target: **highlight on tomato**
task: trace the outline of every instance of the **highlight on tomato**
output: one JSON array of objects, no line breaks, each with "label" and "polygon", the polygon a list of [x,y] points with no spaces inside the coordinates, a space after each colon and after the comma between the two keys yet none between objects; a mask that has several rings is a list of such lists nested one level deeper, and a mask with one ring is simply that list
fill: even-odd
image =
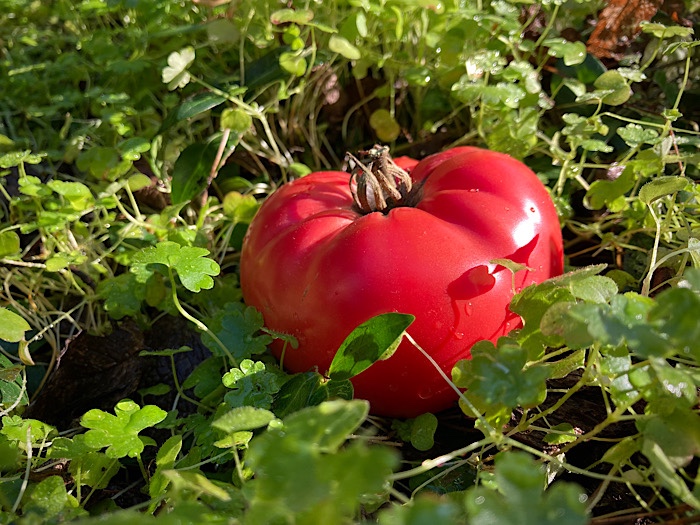
[{"label": "highlight on tomato", "polygon": [[[403,157],[398,164],[392,160],[386,147],[378,146],[347,159],[352,173],[337,171],[316,172],[282,186],[265,201],[250,226],[244,242],[240,266],[241,285],[245,301],[262,312],[267,328],[294,335],[300,347],[285,352],[283,367],[292,372],[327,371],[337,349],[354,328],[376,315],[391,312],[411,314],[416,318],[408,331],[418,345],[428,352],[448,377],[457,360],[469,358],[471,346],[481,339],[494,341],[520,325],[520,318],[507,308],[514,292],[563,272],[563,243],[558,217],[546,187],[525,164],[507,155],[474,147],[456,147],[417,162]],[[379,361],[352,379],[356,397],[369,400],[372,414],[395,417],[411,417],[448,408],[458,397],[436,368],[405,338],[390,359]],[[277,340],[272,349],[279,358],[283,343]]]}]

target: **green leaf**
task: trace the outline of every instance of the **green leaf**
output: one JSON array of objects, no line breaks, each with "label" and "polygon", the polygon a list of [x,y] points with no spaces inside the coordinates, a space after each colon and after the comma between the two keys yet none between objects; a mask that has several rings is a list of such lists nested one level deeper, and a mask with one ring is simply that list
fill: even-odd
[{"label": "green leaf", "polygon": [[65,198],[73,209],[77,211],[84,211],[92,206],[96,202],[89,188],[80,182],[67,182],[59,180],[53,180],[46,183],[47,186],[57,193]]},{"label": "green leaf", "polygon": [[[657,296],[657,302],[655,306],[649,313],[649,319],[658,329],[664,340],[669,341],[669,346],[676,349],[679,354],[684,357],[692,356],[696,361],[700,363],[700,325],[697,318],[697,313],[700,309],[700,296],[697,291],[686,288],[674,288],[666,290]],[[700,272],[689,270],[686,274],[691,278]]]},{"label": "green leaf", "polygon": [[570,42],[562,38],[549,38],[544,41],[542,45],[549,48],[548,53],[552,56],[563,58],[564,64],[567,66],[572,66],[580,64],[584,62],[587,53],[585,44],[582,42]]},{"label": "green leaf", "polygon": [[157,133],[162,134],[180,121],[192,118],[218,106],[226,101],[225,97],[207,91],[196,95],[180,104],[176,109],[168,114]]},{"label": "green leaf", "polygon": [[127,186],[131,192],[135,192],[151,186],[152,183],[149,177],[141,173],[137,173],[130,176],[127,180]]},{"label": "green leaf", "polygon": [[212,277],[218,275],[220,271],[219,265],[211,259],[207,258],[209,251],[204,248],[188,246],[183,246],[171,241],[163,241],[156,246],[143,249],[133,256],[131,269],[137,276],[138,282],[145,282],[144,276],[149,277],[153,274],[153,270],[148,267],[154,264],[160,264],[176,270],[179,278],[184,287],[193,292],[198,292],[202,289],[211,289],[214,284]]},{"label": "green leaf", "polygon": [[543,466],[524,453],[511,451],[498,454],[495,460],[495,489],[479,486],[469,489],[466,495],[466,506],[471,525],[517,524],[522,525],[585,525],[588,521],[585,504],[585,492],[574,484],[560,482],[551,487],[545,493],[546,475]]},{"label": "green leaf", "polygon": [[444,524],[455,524],[459,523],[460,510],[455,503],[449,500],[439,499],[428,497],[419,497],[412,501],[410,505],[394,505],[383,509],[379,515],[378,521],[380,525],[421,525]]},{"label": "green leaf", "polygon": [[182,449],[182,435],[173,435],[165,441],[159,450],[156,456],[156,471],[151,478],[148,487],[148,493],[152,500],[151,506],[152,506],[151,512],[160,500],[159,496],[163,495],[170,482],[170,480],[164,473],[173,468],[178,456]]},{"label": "green leaf", "polygon": [[273,24],[277,25],[289,23],[292,23],[300,25],[304,25],[311,21],[314,17],[313,11],[306,9],[298,9],[284,8],[286,9],[281,9],[274,12],[270,15],[270,20]]},{"label": "green leaf", "polygon": [[236,191],[231,191],[226,194],[223,201],[223,209],[225,214],[237,222],[250,223],[255,215],[260,206],[259,201],[252,195],[244,195]]},{"label": "green leaf", "polygon": [[551,428],[549,433],[544,437],[543,441],[548,444],[555,445],[565,444],[576,440],[577,437],[573,427],[570,423],[561,423]]},{"label": "green leaf", "polygon": [[205,144],[201,143],[191,144],[185,148],[175,162],[172,173],[171,199],[174,204],[181,204],[191,200],[206,189],[212,168],[217,156],[218,145],[214,140]]},{"label": "green leaf", "polygon": [[122,157],[131,161],[135,161],[141,158],[141,153],[149,151],[151,147],[151,142],[142,137],[133,137],[121,142],[116,148],[121,152]]},{"label": "green leaf", "polygon": [[24,151],[13,151],[0,155],[0,168],[6,169],[17,166],[24,163],[31,164],[40,164],[47,153],[37,154],[33,154],[30,149]]},{"label": "green leaf", "polygon": [[153,426],[165,419],[167,412],[155,406],[148,405],[141,408],[131,400],[125,400],[118,403],[115,408],[115,416],[97,409],[90,410],[82,417],[80,422],[82,426],[89,429],[85,434],[85,444],[95,450],[107,447],[106,453],[107,457],[115,459],[127,456],[132,457],[139,456],[144,448],[144,443],[138,434],[143,430]]},{"label": "green leaf", "polygon": [[250,486],[252,496],[245,522],[255,524],[283,520],[300,523],[341,523],[350,522],[363,498],[384,492],[388,477],[397,464],[397,456],[387,447],[369,447],[360,439],[347,446],[341,446],[365,419],[369,405],[363,401],[330,401],[294,413],[286,417],[281,425],[270,426],[267,430],[252,440],[245,458],[245,465],[254,471],[254,480]]},{"label": "green leaf", "polygon": [[46,442],[56,434],[56,429],[52,426],[37,420],[13,415],[15,416],[2,416],[2,426],[0,426],[0,433],[18,444],[19,448],[26,451],[28,444],[34,447],[45,446]]},{"label": "green leaf", "polygon": [[549,369],[541,365],[527,366],[527,352],[513,341],[507,338],[500,338],[497,347],[489,341],[480,341],[471,348],[471,359],[458,361],[452,371],[452,380],[458,387],[467,389],[466,397],[485,412],[487,418],[499,417],[517,407],[530,408],[542,403],[546,396],[546,380],[549,375]]},{"label": "green leaf", "polygon": [[693,35],[694,31],[692,27],[686,27],[677,25],[673,26],[666,26],[660,23],[654,23],[646,21],[642,21],[640,27],[643,32],[650,34],[660,39],[663,39],[675,37],[685,38]]},{"label": "green leaf", "polygon": [[401,342],[405,331],[416,318],[412,314],[386,313],[374,317],[358,326],[343,342],[335,355],[328,372],[328,376],[332,379],[338,381],[346,380],[357,375],[368,368],[376,361],[389,358],[396,350]]},{"label": "green leaf", "polygon": [[0,233],[0,258],[19,255],[20,249],[20,240],[18,234],[14,231],[5,231]]},{"label": "green leaf", "polygon": [[677,176],[660,176],[642,186],[639,192],[639,199],[644,203],[649,204],[656,199],[685,189],[688,184],[688,178]]},{"label": "green leaf", "polygon": [[[252,307],[247,307],[241,303],[227,303],[214,316],[205,320],[210,330],[224,345],[236,360],[247,359],[254,355],[263,353],[272,341],[272,337],[267,334],[260,332],[264,323],[262,315]],[[219,345],[208,333],[203,333],[202,342],[211,350],[214,355],[222,355],[222,350]]]},{"label": "green leaf", "polygon": [[632,166],[626,166],[618,176],[612,180],[597,180],[592,183],[586,194],[586,198],[590,208],[595,210],[600,209],[605,205],[610,206],[619,198],[623,196],[634,187],[636,179],[635,173]]},{"label": "green leaf", "polygon": [[237,368],[232,369],[223,376],[223,385],[233,390],[224,395],[224,401],[231,407],[238,407],[245,406],[268,409],[272,405],[273,397],[279,390],[284,377],[281,372],[266,371],[266,366],[262,361],[254,362],[249,359],[244,359]]},{"label": "green leaf", "polygon": [[291,439],[297,439],[307,442],[307,446],[319,451],[329,453],[337,451],[350,434],[356,430],[367,417],[369,410],[369,403],[363,400],[336,400],[332,401],[326,401],[316,406],[306,408],[289,415],[283,421],[282,432]]},{"label": "green leaf", "polygon": [[602,74],[595,80],[594,85],[596,89],[610,92],[602,97],[602,101],[606,104],[615,106],[623,104],[631,97],[631,90],[625,78],[617,71],[611,70]]},{"label": "green leaf", "polygon": [[99,282],[96,290],[98,295],[105,301],[104,306],[105,311],[114,319],[118,320],[128,316],[136,315],[140,311],[142,303],[146,296],[146,291],[145,287],[137,283],[137,277],[132,273],[125,273]]},{"label": "green leaf", "polygon": [[243,134],[247,132],[252,125],[252,117],[243,109],[236,107],[234,108],[227,108],[222,111],[220,119],[220,126],[223,130],[227,128],[238,134]]},{"label": "green leaf", "polygon": [[413,447],[421,451],[426,451],[431,449],[434,445],[434,437],[438,424],[438,420],[436,416],[431,413],[425,413],[415,418],[412,422],[410,440]]},{"label": "green leaf", "polygon": [[24,514],[29,516],[34,515],[38,515],[42,521],[49,520],[58,516],[65,508],[68,504],[68,496],[65,484],[62,477],[55,475],[47,478],[38,483],[31,492],[28,499],[23,508]]},{"label": "green leaf", "polygon": [[281,418],[307,407],[315,406],[329,399],[330,395],[327,384],[322,376],[316,372],[308,372],[296,374],[280,388],[273,404],[273,411]]},{"label": "green leaf", "polygon": [[339,35],[331,35],[328,45],[329,49],[334,52],[339,54],[349,60],[359,60],[362,56],[360,50],[345,38]]},{"label": "green leaf", "polygon": [[0,307],[0,339],[10,342],[16,343],[22,341],[25,336],[25,332],[31,329],[31,326],[19,315],[5,308]]},{"label": "green leaf", "polygon": [[[558,346],[564,344],[571,349],[581,349],[591,345],[594,341],[588,330],[588,326],[586,322],[570,315],[571,310],[576,307],[576,302],[556,302],[544,314],[540,322],[540,329],[542,334],[548,337],[548,339],[553,345]],[[558,340],[554,337],[557,336],[562,339]]]},{"label": "green leaf", "polygon": [[244,406],[235,408],[212,422],[212,426],[221,430],[227,433],[233,433],[245,430],[252,430],[266,426],[275,419],[275,415],[271,412],[267,410],[248,406]]},{"label": "green leaf", "polygon": [[191,78],[187,70],[190,65],[195,59],[195,51],[192,46],[188,46],[177,52],[172,52],[168,57],[167,61],[168,65],[162,70],[162,79],[163,83],[168,84],[168,89],[173,90],[184,87],[189,83]]},{"label": "green leaf", "polygon": [[308,64],[303,56],[295,52],[283,52],[279,58],[279,63],[282,68],[289,73],[296,76],[303,76],[307,69]]},{"label": "green leaf", "polygon": [[654,144],[659,135],[655,129],[645,128],[637,124],[631,123],[619,128],[615,132],[631,147],[636,147],[642,144]]},{"label": "green leaf", "polygon": [[577,298],[587,302],[598,303],[607,303],[618,291],[617,286],[613,280],[608,277],[596,275],[572,282],[570,288],[573,295]]},{"label": "green leaf", "polygon": [[389,111],[385,109],[378,109],[374,111],[370,117],[370,125],[377,135],[377,138],[383,142],[392,142],[397,139],[400,134],[401,128]]},{"label": "green leaf", "polygon": [[85,441],[85,434],[80,434],[71,439],[60,437],[53,440],[49,453],[49,457],[57,459],[70,459],[69,471],[80,486],[89,486],[96,489],[106,488],[114,475],[118,472],[120,465],[116,459],[108,457],[103,453],[94,451],[92,447],[88,446]]}]

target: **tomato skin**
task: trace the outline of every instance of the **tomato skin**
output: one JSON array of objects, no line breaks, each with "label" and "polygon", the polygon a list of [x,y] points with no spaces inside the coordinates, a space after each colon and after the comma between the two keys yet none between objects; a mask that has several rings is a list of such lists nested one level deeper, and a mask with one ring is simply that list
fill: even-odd
[{"label": "tomato skin", "polygon": [[[469,357],[470,346],[482,339],[496,340],[520,325],[520,318],[508,310],[513,284],[511,271],[489,261],[506,258],[528,266],[515,274],[515,291],[563,272],[562,238],[558,218],[547,190],[528,167],[507,155],[471,147],[460,147],[428,157],[412,167],[411,176],[415,182],[424,181],[416,207],[395,207],[387,213],[374,212],[364,215],[354,206],[346,172],[317,172],[283,186],[265,201],[246,234],[241,259],[241,286],[245,301],[260,310],[269,328],[296,336],[300,348],[286,351],[283,364],[291,373],[316,369],[324,374],[345,337],[358,325],[376,315],[388,312],[411,313],[417,318],[407,331],[433,357],[448,377],[457,360]],[[416,347],[404,340],[390,359],[379,362],[352,379],[356,397],[370,400],[372,414],[395,417],[411,417],[448,408],[458,396]],[[272,349],[279,356],[281,343]]]}]

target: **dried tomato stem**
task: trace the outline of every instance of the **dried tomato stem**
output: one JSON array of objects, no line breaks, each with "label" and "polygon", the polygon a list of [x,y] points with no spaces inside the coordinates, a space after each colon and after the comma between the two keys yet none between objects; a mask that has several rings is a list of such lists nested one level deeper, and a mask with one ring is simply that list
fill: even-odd
[{"label": "dried tomato stem", "polygon": [[350,182],[350,189],[356,206],[365,214],[376,211],[387,212],[392,208],[402,206],[409,206],[413,185],[410,175],[396,164],[391,157],[387,146],[376,145],[368,151],[360,151],[357,157],[347,152],[346,159],[351,173]]}]

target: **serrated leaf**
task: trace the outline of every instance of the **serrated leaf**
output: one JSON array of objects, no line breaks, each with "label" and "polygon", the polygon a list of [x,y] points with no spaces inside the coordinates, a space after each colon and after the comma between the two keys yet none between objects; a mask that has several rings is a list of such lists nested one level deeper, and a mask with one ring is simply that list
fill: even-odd
[{"label": "serrated leaf", "polygon": [[339,348],[329,368],[328,375],[332,380],[341,381],[356,376],[378,360],[389,358],[398,347],[406,330],[416,318],[412,315],[392,312],[376,316],[360,325],[348,335]]},{"label": "serrated leaf", "polygon": [[[205,320],[211,332],[215,334],[233,356],[237,360],[247,359],[254,355],[263,353],[272,341],[271,337],[267,334],[260,332],[264,323],[262,315],[252,307],[247,307],[240,303],[227,303],[214,317]],[[213,340],[208,333],[203,333],[202,342],[211,350],[214,355],[222,356],[222,351],[217,342]]]},{"label": "serrated leaf", "polygon": [[323,515],[322,523],[344,523],[355,515],[358,503],[364,495],[382,493],[385,489],[388,477],[397,464],[397,455],[387,447],[369,447],[360,439],[346,446],[340,447],[364,419],[368,405],[360,401],[333,401],[297,412],[285,418],[283,425],[272,427],[252,440],[245,458],[246,465],[254,470],[255,484],[251,486],[251,496],[246,518],[252,523],[268,523],[293,516],[314,516],[309,522],[317,522],[316,516]]},{"label": "serrated leaf", "polygon": [[168,57],[167,61],[168,65],[162,70],[162,82],[168,84],[169,90],[185,87],[189,82],[191,77],[187,71],[188,66],[195,60],[195,51],[192,46],[188,46],[178,52],[172,52]]},{"label": "serrated leaf", "polygon": [[249,359],[244,359],[237,368],[232,369],[222,377],[223,385],[232,390],[224,395],[224,400],[228,406],[233,407],[247,406],[267,409],[271,407],[273,400],[273,395],[278,392],[283,381],[281,372],[266,371],[266,365],[261,361],[254,362]]},{"label": "serrated leaf", "polygon": [[158,407],[150,405],[140,408],[134,401],[126,400],[118,403],[115,408],[113,415],[97,409],[90,410],[82,417],[80,422],[82,426],[89,429],[85,434],[85,444],[95,450],[106,447],[106,455],[111,458],[116,459],[127,456],[136,458],[144,449],[144,443],[138,434],[143,430],[153,426],[165,419],[167,413]]},{"label": "serrated leaf", "polygon": [[171,241],[164,241],[153,247],[146,248],[135,254],[132,260],[132,271],[137,274],[137,279],[142,279],[151,275],[154,271],[148,267],[153,264],[161,264],[176,270],[179,278],[184,287],[193,292],[198,292],[202,289],[211,289],[214,284],[212,277],[218,275],[220,271],[219,265],[214,261],[206,257],[209,253],[208,249],[189,246],[183,246]]},{"label": "serrated leaf", "polygon": [[319,451],[327,453],[337,451],[350,434],[356,430],[365,420],[369,412],[369,403],[364,400],[336,400],[332,401],[326,401],[316,406],[303,409],[287,416],[284,420],[283,433],[291,438],[305,441],[313,448]]},{"label": "serrated leaf", "polygon": [[656,199],[685,189],[688,183],[688,178],[677,176],[660,176],[642,186],[639,192],[639,199],[644,203],[649,204]]},{"label": "serrated leaf", "polygon": [[653,129],[643,127],[638,124],[631,123],[619,128],[615,132],[631,147],[636,147],[645,143],[652,144],[655,142],[659,135],[657,131]]},{"label": "serrated leaf", "polygon": [[525,453],[509,451],[498,454],[495,460],[495,488],[480,486],[468,489],[465,502],[471,525],[513,524],[524,525],[584,525],[589,522],[585,505],[584,491],[574,484],[559,482],[544,492],[546,477],[543,466]]},{"label": "serrated leaf", "polygon": [[124,273],[100,282],[97,287],[97,294],[105,301],[104,306],[105,311],[114,319],[119,320],[127,316],[132,316],[140,311],[141,305],[146,296],[146,290],[144,286],[138,285],[136,276],[131,273]]},{"label": "serrated leaf", "polygon": [[0,339],[10,342],[16,343],[24,339],[25,332],[31,329],[31,326],[19,315],[5,308],[0,307]]},{"label": "serrated leaf", "polygon": [[527,351],[507,338],[501,338],[496,346],[489,341],[480,341],[473,346],[471,359],[458,361],[452,371],[452,380],[458,387],[467,389],[466,395],[469,399],[477,397],[477,406],[488,407],[485,414],[499,414],[504,410],[509,412],[516,407],[531,408],[541,403],[546,397],[546,380],[549,375],[549,369],[541,365],[527,366]]}]

